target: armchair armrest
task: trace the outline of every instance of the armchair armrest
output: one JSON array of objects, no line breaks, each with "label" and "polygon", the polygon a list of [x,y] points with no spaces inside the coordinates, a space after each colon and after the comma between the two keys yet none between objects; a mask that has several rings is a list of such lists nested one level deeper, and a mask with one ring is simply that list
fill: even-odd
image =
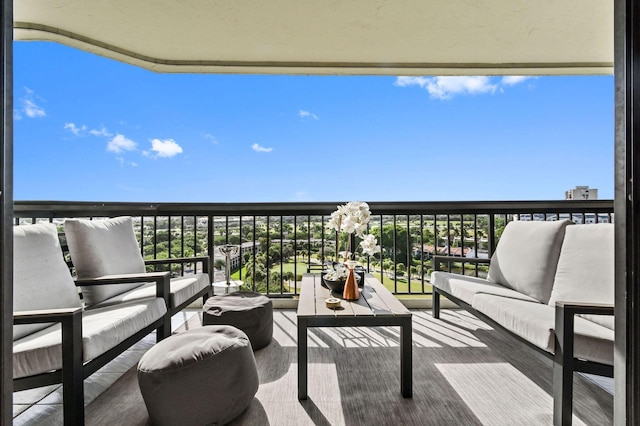
[{"label": "armchair armrest", "polygon": [[556,357],[564,353],[566,357],[573,357],[574,333],[575,315],[580,314],[605,315],[614,315],[614,305],[610,304],[600,304],[577,302],[571,302],[557,301],[555,309],[555,328],[554,330],[556,338]]},{"label": "armchair armrest", "polygon": [[109,275],[88,279],[76,279],[75,284],[79,286],[105,285],[110,284],[121,284],[143,282],[148,281],[152,281],[156,283],[156,293],[157,297],[162,297],[169,308],[170,280],[170,272],[155,272],[141,273],[121,274]]},{"label": "armchair armrest", "polygon": [[203,266],[203,273],[209,273],[209,263],[210,259],[209,256],[195,256],[193,257],[167,258],[168,259],[150,259],[144,261],[146,265],[152,265],[175,264],[194,263],[201,262]]},{"label": "armchair armrest", "polygon": [[60,322],[64,321],[68,318],[81,313],[83,308],[77,307],[73,308],[64,308],[48,309],[28,311],[18,311],[13,313],[13,323],[17,325],[26,324]]},{"label": "armchair armrest", "polygon": [[449,264],[453,262],[466,263],[474,263],[476,264],[481,263],[490,264],[490,259],[484,258],[462,257],[458,256],[436,255],[433,257],[434,271],[439,271],[441,262]]},{"label": "armchair armrest", "polygon": [[599,315],[614,315],[614,305],[610,304],[600,304],[576,302],[557,301],[556,304],[556,318],[560,307],[563,315],[588,314]]}]

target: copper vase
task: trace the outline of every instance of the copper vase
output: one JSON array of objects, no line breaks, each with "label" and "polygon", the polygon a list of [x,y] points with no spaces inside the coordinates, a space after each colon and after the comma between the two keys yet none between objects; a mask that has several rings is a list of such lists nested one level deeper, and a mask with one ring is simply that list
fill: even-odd
[{"label": "copper vase", "polygon": [[358,287],[354,269],[355,265],[350,262],[347,262],[348,274],[344,286],[343,295],[343,299],[351,301],[358,300],[360,296],[359,288]]}]

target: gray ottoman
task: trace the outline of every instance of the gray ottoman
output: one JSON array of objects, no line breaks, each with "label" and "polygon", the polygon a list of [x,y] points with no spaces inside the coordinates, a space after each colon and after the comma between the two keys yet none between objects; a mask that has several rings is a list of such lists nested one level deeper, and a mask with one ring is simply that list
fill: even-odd
[{"label": "gray ottoman", "polygon": [[259,380],[254,355],[249,341],[245,333],[232,326],[209,326],[194,329],[173,335],[159,342],[143,355],[138,364],[138,382],[151,422],[155,425],[191,425],[224,424],[229,422],[247,408],[257,391]]},{"label": "gray ottoman", "polygon": [[258,292],[238,291],[232,293],[208,298],[203,307],[203,325],[219,325],[224,324],[234,326],[246,333],[250,341],[254,351],[266,346],[271,342],[273,333],[273,308],[271,300]]}]

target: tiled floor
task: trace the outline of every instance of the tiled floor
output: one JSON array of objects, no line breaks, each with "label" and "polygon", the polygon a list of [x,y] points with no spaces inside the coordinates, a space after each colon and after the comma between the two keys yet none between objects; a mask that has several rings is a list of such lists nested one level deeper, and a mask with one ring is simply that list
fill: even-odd
[{"label": "tiled floor", "polygon": [[[62,389],[60,384],[17,392],[13,393],[13,409],[14,425],[55,425],[62,424]],[[108,388],[124,373],[137,364],[139,360],[146,351],[156,343],[155,331],[146,337],[99,370],[84,381],[85,404],[89,403]],[[184,323],[192,316],[196,314],[197,310],[185,310],[173,316],[172,321],[172,330],[176,329]]]}]

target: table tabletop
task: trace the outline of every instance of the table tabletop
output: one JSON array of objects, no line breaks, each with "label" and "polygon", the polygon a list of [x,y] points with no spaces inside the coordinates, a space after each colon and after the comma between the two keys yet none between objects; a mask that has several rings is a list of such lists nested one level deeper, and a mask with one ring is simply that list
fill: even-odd
[{"label": "table tabletop", "polygon": [[379,316],[411,316],[411,312],[385,287],[374,277],[370,274],[366,274],[364,286],[360,288],[360,298],[354,302],[341,299],[341,308],[334,309],[326,307],[325,301],[332,296],[330,290],[321,285],[321,278],[319,274],[305,274],[302,280],[297,313],[297,317],[347,317],[368,316],[372,317]]}]

